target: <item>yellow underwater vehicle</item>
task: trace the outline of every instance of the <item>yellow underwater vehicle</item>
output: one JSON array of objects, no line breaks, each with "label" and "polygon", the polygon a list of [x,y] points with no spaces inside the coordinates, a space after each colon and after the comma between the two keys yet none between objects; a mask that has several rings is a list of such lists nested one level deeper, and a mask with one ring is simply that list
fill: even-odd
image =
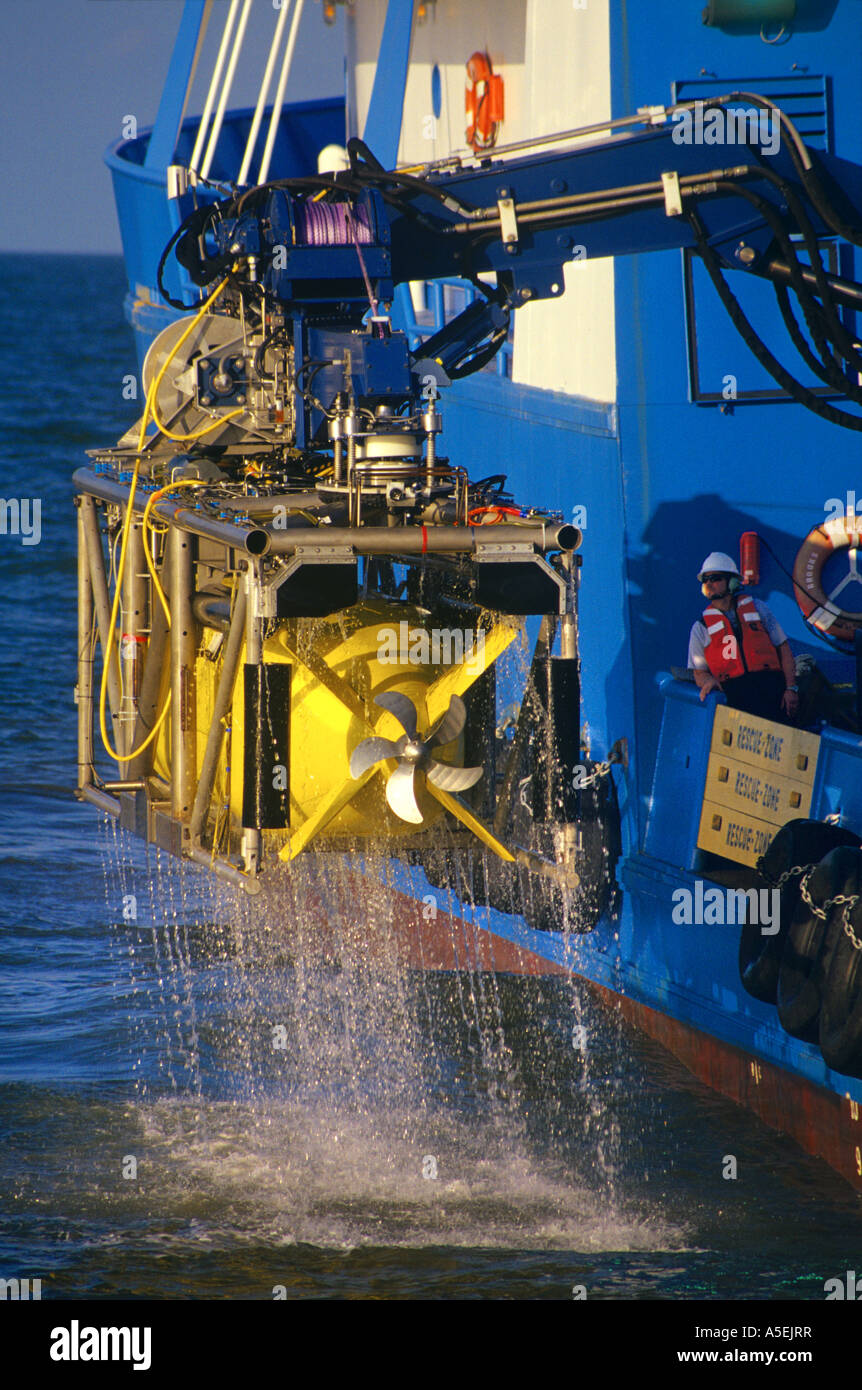
[{"label": "yellow underwater vehicle", "polygon": [[[76,473],[79,538],[78,793],[148,840],[257,892],[268,868],[308,850],[349,853],[361,845],[424,861],[442,823],[449,827],[438,876],[472,898],[525,914],[534,926],[555,925],[576,906],[579,929],[591,927],[612,892],[607,857],[617,834],[612,781],[581,755],[576,612],[580,531],[559,516],[514,504],[501,475],[476,481],[440,453],[440,387],[486,361],[506,335],[510,309],[492,289],[414,354],[383,308],[392,297],[388,219],[375,188],[342,192],[324,175],[291,189],[261,190],[196,210],[174,239],[178,258],[199,286],[216,284],[196,312],[174,319],[153,341],[142,368],[144,411],[134,429]],[[509,719],[498,726],[497,676],[505,653]],[[100,778],[93,746],[96,729],[119,774]],[[351,150],[354,166],[374,170],[362,148]],[[103,657],[98,679],[94,659],[98,634]],[[531,615],[531,660],[523,654]]]}]

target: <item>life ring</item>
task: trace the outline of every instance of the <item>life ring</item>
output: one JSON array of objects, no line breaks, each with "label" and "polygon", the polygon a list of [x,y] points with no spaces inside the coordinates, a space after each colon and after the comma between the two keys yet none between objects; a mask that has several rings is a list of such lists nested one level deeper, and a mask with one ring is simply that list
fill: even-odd
[{"label": "life ring", "polygon": [[[843,909],[839,920],[841,924],[823,987],[823,1000],[820,1017],[819,1041],[822,1054],[827,1066],[845,1075],[862,1077],[862,952],[854,944],[844,929]],[[862,904],[858,903],[848,908],[848,921],[857,939],[862,939]]]},{"label": "life ring", "polygon": [[822,583],[823,570],[829,558],[836,552],[843,549],[854,551],[862,546],[862,517],[849,515],[834,517],[813,529],[804,540],[797,554],[793,571],[794,586],[798,605],[807,621],[824,634],[839,641],[853,642],[856,630],[862,626],[862,613],[839,609],[834,601],[844,586],[856,577],[862,583],[862,574],[857,574],[855,556],[852,560],[849,573],[828,596],[825,592]]},{"label": "life ring", "polygon": [[468,121],[465,140],[476,151],[492,148],[496,143],[499,127],[504,115],[504,88],[502,76],[493,73],[490,59],[487,53],[475,51],[467,62],[468,85],[465,92],[465,109]]},{"label": "life ring", "polygon": [[858,894],[862,856],[857,848],[838,847],[825,856],[807,876],[806,894],[820,911],[815,910],[801,893],[783,946],[777,993],[778,1016],[782,1027],[793,1036],[816,1043],[819,1037],[819,1019],[826,975],[841,929],[841,906],[832,904],[836,897]]},{"label": "life ring", "polygon": [[[777,1003],[777,990],[783,943],[798,903],[801,874],[790,873],[780,888],[779,932],[772,935],[764,935],[758,923],[743,924],[739,946],[739,971],[743,987],[754,997],[770,1004]],[[771,887],[775,886],[785,873],[797,867],[815,865],[832,850],[839,846],[859,847],[860,839],[853,832],[827,822],[799,818],[788,822],[778,831],[757,867],[765,883]]]}]

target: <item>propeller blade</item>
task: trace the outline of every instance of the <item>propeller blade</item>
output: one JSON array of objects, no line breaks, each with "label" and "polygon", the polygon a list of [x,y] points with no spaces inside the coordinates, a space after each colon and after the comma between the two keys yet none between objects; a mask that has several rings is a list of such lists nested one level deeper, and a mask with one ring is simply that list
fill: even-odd
[{"label": "propeller blade", "polygon": [[439,747],[445,746],[459,736],[463,729],[466,721],[466,707],[462,699],[454,693],[450,698],[449,707],[437,725],[430,732],[425,741],[425,748],[429,747],[433,741]]},{"label": "propeller blade", "polygon": [[386,798],[390,807],[401,820],[420,825],[424,819],[416,801],[414,783],[415,764],[401,763],[388,779],[386,786]]},{"label": "propeller blade", "polygon": [[485,844],[505,862],[516,862],[515,856],[472,811],[456,798],[441,788],[435,788],[433,784],[428,784],[428,792],[479,838]]},{"label": "propeller blade", "polygon": [[450,792],[457,792],[465,790],[475,785],[483,775],[483,767],[463,767],[451,766],[432,759],[426,773],[427,780],[443,790]]},{"label": "propeller blade", "polygon": [[390,740],[380,737],[371,737],[365,739],[358,744],[351,755],[349,765],[352,778],[358,779],[377,762],[390,758],[398,756],[399,750],[398,745]]},{"label": "propeller blade", "polygon": [[417,713],[412,701],[401,693],[394,691],[375,696],[375,703],[395,716],[401,724],[410,739],[415,741],[417,734]]}]

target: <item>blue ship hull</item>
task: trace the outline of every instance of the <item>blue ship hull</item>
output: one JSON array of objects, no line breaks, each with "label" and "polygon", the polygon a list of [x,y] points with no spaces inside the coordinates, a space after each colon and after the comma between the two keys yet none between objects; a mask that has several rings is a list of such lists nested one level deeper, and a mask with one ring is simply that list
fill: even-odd
[{"label": "blue ship hull", "polygon": [[[628,740],[629,766],[615,769],[623,836],[618,909],[585,935],[532,929],[522,918],[487,907],[457,906],[458,927],[447,920],[452,959],[430,955],[438,966],[465,964],[538,972],[574,971],[679,1055],[704,1080],[746,1104],[862,1187],[862,1081],[828,1070],[817,1046],[786,1034],[771,1007],[744,992],[738,968],[738,926],[678,925],[672,919],[673,893],[703,877],[698,825],[711,736],[713,703],[701,704],[694,686],[672,679],[669,669],[684,664],[688,631],[703,605],[694,579],[704,552],[733,546],[741,532],[756,530],[766,544],[758,593],[776,613],[796,654],[810,653],[833,680],[852,679],[852,663],[815,642],[800,616],[787,575],[803,537],[824,518],[824,507],[861,483],[859,439],[784,398],[736,335],[703,277],[676,252],[616,259],[613,270],[618,399],[609,404],[518,383],[492,370],[455,384],[446,399],[445,450],[477,475],[506,472],[511,491],[571,517],[576,507],[586,515],[579,617],[583,709],[589,724],[591,757],[602,759],[617,739]],[[671,84],[686,95],[781,85],[824,93],[820,143],[849,158],[862,147],[862,104],[858,89],[859,14],[854,4],[840,5],[824,28],[796,33],[792,46],[764,44],[756,30],[739,34],[682,21],[677,2],[649,6],[611,6],[611,115],[623,116],[648,103],[669,100]],[[166,211],[163,174],[144,165],[148,133],[110,154],[131,285],[128,309],[141,355],[172,313],[159,304],[154,269],[173,227]],[[812,794],[811,819],[831,819],[862,833],[862,749],[859,738],[826,725]],[[284,111],[282,176],[313,168],[310,153],[343,132],[343,104],[322,101]],[[389,879],[405,922],[435,889],[420,868],[393,861]],[[756,284],[745,287],[769,334],[785,332]],[[860,250],[843,247],[840,270],[859,280]],[[175,157],[182,164],[196,125],[185,123]],[[228,119],[239,144],[248,128],[248,111]],[[731,373],[739,387],[731,404],[722,398],[722,383]],[[419,332],[405,293],[400,302],[409,332]]]}]

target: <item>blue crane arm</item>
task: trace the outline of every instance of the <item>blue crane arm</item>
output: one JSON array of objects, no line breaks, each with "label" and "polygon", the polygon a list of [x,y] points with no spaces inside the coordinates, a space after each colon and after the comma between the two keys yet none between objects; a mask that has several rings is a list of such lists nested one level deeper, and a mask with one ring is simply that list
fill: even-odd
[{"label": "blue crane arm", "polygon": [[[821,402],[780,363],[759,337],[724,279],[727,267],[771,279],[792,343],[814,373],[856,406],[862,406],[862,355],[855,330],[838,312],[841,306],[862,311],[862,283],[826,272],[819,247],[825,237],[862,246],[862,166],[806,147],[789,119],[757,94],[735,93],[709,106],[740,135],[719,144],[685,138],[687,106],[647,114],[645,130],[562,147],[550,137],[529,150],[502,150],[466,167],[457,159],[414,170],[385,170],[361,140],[349,141],[350,168],[342,172],[274,182],[196,211],[181,230],[176,254],[199,286],[236,270],[273,296],[294,323],[294,342],[303,359],[336,358],[344,334],[356,334],[371,308],[370,337],[386,336],[382,310],[398,283],[456,276],[476,282],[485,299],[448,324],[413,355],[413,377],[439,365],[443,379],[477,370],[505,341],[509,312],[525,302],[562,295],[566,261],[684,248],[701,256],[720,298],[747,345],[790,396],[833,422],[862,432],[862,417]],[[389,373],[387,391],[408,392],[406,368],[372,343],[362,348],[367,395]],[[761,124],[753,132],[730,122],[734,104],[746,98],[773,123],[768,142]],[[352,338],[346,345],[355,368],[360,343]],[[790,288],[803,310],[804,327],[789,301]]]},{"label": "blue crane arm", "polygon": [[[813,200],[809,180],[800,173],[788,138],[771,155],[746,144],[705,145],[677,143],[674,137],[683,128],[676,124],[567,149],[488,159],[480,168],[441,167],[424,175],[433,194],[415,193],[402,211],[387,207],[391,231],[392,277],[395,282],[459,275],[471,277],[492,271],[512,285],[512,303],[561,294],[565,261],[698,246],[697,218],[707,243],[727,266],[783,280],[781,257],[776,255],[775,217],[795,232],[792,199],[803,208],[817,237],[837,234]],[[812,174],[842,229],[853,229],[862,244],[862,167],[834,156],[806,151]],[[862,306],[850,283],[846,295]]]},{"label": "blue crane arm", "polygon": [[[348,142],[352,168],[335,175],[278,181],[243,193],[223,206],[215,237],[220,256],[200,256],[196,248],[211,211],[202,207],[176,252],[199,285],[209,283],[241,253],[259,256],[265,284],[282,302],[319,304],[328,298],[339,303],[389,299],[393,285],[413,280],[496,274],[508,306],[563,293],[565,261],[689,247],[714,253],[721,265],[788,281],[788,235],[840,236],[862,247],[862,166],[836,156],[809,150],[777,107],[754,94],[775,121],[776,139],[768,145],[733,139],[719,145],[679,140],[685,129],[677,120],[567,148],[544,146],[513,156],[504,152],[465,168],[457,158],[414,171],[384,169],[360,139]],[[832,292],[855,307],[862,307],[860,286],[833,278]],[[362,290],[344,296],[349,280]]]}]

